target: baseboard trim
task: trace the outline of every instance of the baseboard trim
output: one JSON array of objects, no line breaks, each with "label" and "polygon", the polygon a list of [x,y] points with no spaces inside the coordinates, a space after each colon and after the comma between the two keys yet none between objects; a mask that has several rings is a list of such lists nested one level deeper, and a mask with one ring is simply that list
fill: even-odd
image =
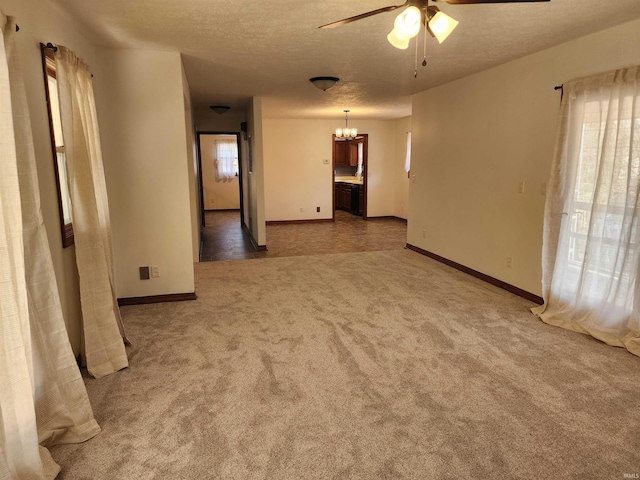
[{"label": "baseboard trim", "polygon": [[125,306],[145,304],[155,303],[172,302],[196,300],[197,298],[195,291],[191,293],[186,293],[170,294],[149,296],[118,298],[117,300],[119,306]]},{"label": "baseboard trim", "polygon": [[266,221],[266,225],[273,225],[294,224],[298,224],[321,223],[330,223],[334,222],[334,218],[327,218],[325,219],[312,219],[290,220],[284,220]]},{"label": "baseboard trim", "polygon": [[368,215],[367,220],[386,219],[391,219],[400,221],[406,224],[407,223],[407,219],[403,219],[403,218],[391,215],[387,215],[389,216],[369,216]]},{"label": "baseboard trim", "polygon": [[544,303],[542,297],[538,296],[517,287],[495,278],[443,257],[428,251],[407,243],[406,248],[433,259],[458,270],[519,296],[540,305]]}]

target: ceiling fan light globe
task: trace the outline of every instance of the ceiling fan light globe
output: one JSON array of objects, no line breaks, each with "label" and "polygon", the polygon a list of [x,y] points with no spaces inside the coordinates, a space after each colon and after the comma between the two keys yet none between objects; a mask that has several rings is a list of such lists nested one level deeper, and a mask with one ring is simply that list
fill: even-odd
[{"label": "ceiling fan light globe", "polygon": [[387,39],[390,44],[396,48],[404,50],[408,48],[410,38],[403,36],[395,28],[387,35]]},{"label": "ceiling fan light globe", "polygon": [[409,39],[415,37],[418,33],[420,29],[422,15],[419,9],[415,6],[411,6],[406,9],[397,16],[394,22],[394,29],[401,35]]},{"label": "ceiling fan light globe", "polygon": [[439,10],[428,22],[429,29],[438,41],[441,44],[451,33],[455,29],[459,22]]}]

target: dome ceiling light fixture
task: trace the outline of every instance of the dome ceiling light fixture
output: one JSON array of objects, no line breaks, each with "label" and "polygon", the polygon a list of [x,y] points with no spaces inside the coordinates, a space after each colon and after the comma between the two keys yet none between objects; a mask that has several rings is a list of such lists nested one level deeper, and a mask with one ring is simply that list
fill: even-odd
[{"label": "dome ceiling light fixture", "polygon": [[308,80],[319,89],[325,91],[333,87],[340,79],[336,77],[328,76],[321,76],[317,77],[313,77]]},{"label": "dome ceiling light fixture", "polygon": [[222,106],[217,105],[213,106],[210,106],[211,109],[218,114],[222,115],[223,114],[230,110],[231,107],[227,106]]}]

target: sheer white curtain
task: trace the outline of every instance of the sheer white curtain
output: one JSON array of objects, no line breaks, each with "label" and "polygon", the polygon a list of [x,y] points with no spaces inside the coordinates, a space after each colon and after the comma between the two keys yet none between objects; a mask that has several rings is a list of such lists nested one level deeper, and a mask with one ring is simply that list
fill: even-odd
[{"label": "sheer white curtain", "polygon": [[545,322],[591,335],[611,345],[626,347],[632,353],[640,356],[639,289],[637,275],[639,267],[640,219],[640,66],[565,83],[558,137],[546,202],[543,256],[543,293],[545,304],[534,310]]},{"label": "sheer white curtain", "polygon": [[88,370],[95,378],[107,375],[128,366],[128,362],[124,344],[126,340],[115,292],[115,282],[108,203],[91,75],[87,65],[70,50],[63,46],[59,46],[55,55],[61,115],[67,167],[67,174],[72,206],[76,259],[80,281],[84,340],[84,352]]},{"label": "sheer white curtain", "polygon": [[59,469],[44,446],[85,441],[101,431],[94,419],[83,381],[70,346],[63,317],[47,238],[40,207],[39,188],[26,95],[14,41],[15,22],[0,13],[0,23],[3,32],[0,56],[0,128],[1,133],[0,149],[0,396],[0,479],[55,478]]},{"label": "sheer white curtain", "polygon": [[407,132],[406,145],[406,149],[405,164],[404,168],[405,172],[409,173],[410,172],[411,160],[411,132]]},{"label": "sheer white curtain", "polygon": [[235,140],[223,140],[215,140],[215,153],[214,151],[216,180],[219,181],[229,181],[236,177],[238,172],[238,157],[237,144]]}]

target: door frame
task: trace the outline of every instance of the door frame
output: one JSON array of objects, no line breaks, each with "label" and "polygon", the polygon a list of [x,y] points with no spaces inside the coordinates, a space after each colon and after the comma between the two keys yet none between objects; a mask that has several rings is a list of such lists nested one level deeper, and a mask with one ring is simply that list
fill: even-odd
[{"label": "door frame", "polygon": [[[363,197],[362,219],[367,221],[368,197],[368,134],[363,134],[359,133],[356,137],[363,137],[363,169],[364,173],[363,178],[363,185],[364,193]],[[332,133],[332,168],[331,172],[332,176],[332,188],[331,192],[332,204],[332,221],[335,221],[335,168],[336,170],[335,162],[336,162],[334,145],[336,140],[336,135]]]},{"label": "door frame", "polygon": [[235,136],[237,145],[238,157],[239,202],[240,206],[240,225],[244,226],[244,209],[243,186],[243,178],[241,141],[241,132],[202,131],[196,131],[197,143],[197,150],[199,174],[199,182],[201,218],[201,226],[205,228],[204,191],[202,173],[201,147],[200,136],[203,135],[220,135]]}]

